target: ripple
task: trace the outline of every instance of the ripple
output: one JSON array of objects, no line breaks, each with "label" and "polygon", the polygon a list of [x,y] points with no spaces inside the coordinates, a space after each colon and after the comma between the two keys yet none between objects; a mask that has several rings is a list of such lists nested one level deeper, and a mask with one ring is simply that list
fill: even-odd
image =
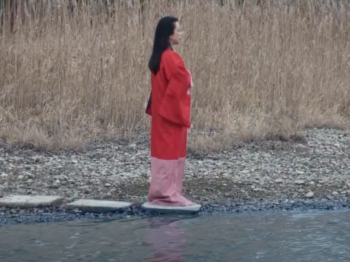
[{"label": "ripple", "polygon": [[267,261],[308,261],[312,262],[327,261],[350,261],[350,232],[349,211],[316,211],[300,212],[267,212],[247,214],[218,214],[190,217],[154,217],[126,219],[105,219],[90,221],[78,221],[62,223],[32,224],[26,225],[11,225],[0,228],[0,262],[32,261],[41,262],[53,261],[57,262],[66,261],[72,262],[79,261],[146,261],[151,262],[184,261],[188,262],[195,261]]}]

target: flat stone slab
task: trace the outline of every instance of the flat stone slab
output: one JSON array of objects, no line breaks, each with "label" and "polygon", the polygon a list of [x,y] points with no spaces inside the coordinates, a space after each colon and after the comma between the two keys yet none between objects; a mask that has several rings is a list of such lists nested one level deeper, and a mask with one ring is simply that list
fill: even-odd
[{"label": "flat stone slab", "polygon": [[39,195],[35,196],[25,195],[12,195],[1,198],[0,199],[0,206],[6,207],[17,208],[25,208],[42,207],[46,207],[55,205],[61,202],[64,198],[60,196],[43,196]]},{"label": "flat stone slab", "polygon": [[189,206],[167,206],[153,205],[148,203],[150,202],[147,202],[142,205],[142,208],[151,211],[153,211],[161,213],[170,213],[179,214],[177,213],[186,214],[190,214],[197,213],[200,211],[201,205],[197,204]]},{"label": "flat stone slab", "polygon": [[133,204],[129,202],[113,201],[102,200],[84,199],[80,199],[71,203],[67,204],[67,208],[72,209],[77,209],[88,212],[98,213],[111,212],[130,207]]}]

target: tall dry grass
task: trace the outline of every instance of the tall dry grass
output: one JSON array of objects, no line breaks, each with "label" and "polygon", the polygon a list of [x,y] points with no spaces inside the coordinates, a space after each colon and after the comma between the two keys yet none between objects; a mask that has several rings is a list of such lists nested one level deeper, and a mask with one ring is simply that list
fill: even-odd
[{"label": "tall dry grass", "polygon": [[[147,68],[155,27],[160,15],[171,14],[179,16],[185,33],[183,44],[177,48],[194,76],[192,115],[194,130],[190,139],[197,147],[208,148],[226,146],[233,138],[244,140],[291,136],[304,128],[318,126],[347,127],[350,109],[350,38],[349,5],[344,1],[336,8],[323,4],[318,0],[299,1],[292,5],[281,4],[273,5],[267,1],[260,7],[246,0],[243,7],[237,7],[233,1],[199,0],[172,1],[147,1],[140,7],[140,1],[115,1],[115,19],[107,19],[105,13],[92,13],[90,8],[83,6],[71,13],[61,6],[45,10],[41,16],[27,14],[25,24],[16,23],[14,32],[10,33],[4,22],[0,39],[0,137],[9,144],[19,142],[52,149],[64,147],[75,148],[90,140],[101,139],[149,130],[149,119],[144,112],[146,102],[150,89],[150,74]],[[198,131],[213,131],[208,138]]]}]

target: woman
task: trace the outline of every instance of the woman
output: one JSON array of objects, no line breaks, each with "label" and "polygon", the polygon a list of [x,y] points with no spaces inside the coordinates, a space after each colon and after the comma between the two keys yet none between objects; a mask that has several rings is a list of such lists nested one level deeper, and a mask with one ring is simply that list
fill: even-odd
[{"label": "woman", "polygon": [[178,19],[174,17],[163,17],[158,24],[155,33],[153,49],[148,65],[151,72],[151,81],[152,89],[146,111],[152,118],[151,123],[151,179],[148,197],[150,205],[175,206],[188,206],[194,204],[182,195],[182,183],[184,174],[186,153],[187,135],[187,130],[191,127],[190,114],[191,99],[190,92],[192,85],[192,78],[190,73],[186,68],[184,63],[180,56],[173,50],[172,46],[180,43],[180,25]]}]

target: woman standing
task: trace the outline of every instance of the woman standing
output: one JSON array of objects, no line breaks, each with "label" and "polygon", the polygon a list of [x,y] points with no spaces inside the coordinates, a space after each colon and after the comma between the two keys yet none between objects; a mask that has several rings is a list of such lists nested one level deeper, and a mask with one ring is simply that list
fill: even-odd
[{"label": "woman standing", "polygon": [[148,66],[151,72],[151,84],[152,88],[146,111],[152,117],[151,124],[151,181],[148,196],[149,204],[167,206],[188,206],[194,204],[182,195],[182,184],[183,180],[186,155],[187,135],[188,128],[191,128],[190,113],[191,102],[190,89],[192,86],[192,78],[190,73],[186,68],[182,58],[173,50],[172,46],[180,43],[180,25],[178,19],[174,17],[163,17],[158,23],[155,33],[152,55],[151,55]]}]

